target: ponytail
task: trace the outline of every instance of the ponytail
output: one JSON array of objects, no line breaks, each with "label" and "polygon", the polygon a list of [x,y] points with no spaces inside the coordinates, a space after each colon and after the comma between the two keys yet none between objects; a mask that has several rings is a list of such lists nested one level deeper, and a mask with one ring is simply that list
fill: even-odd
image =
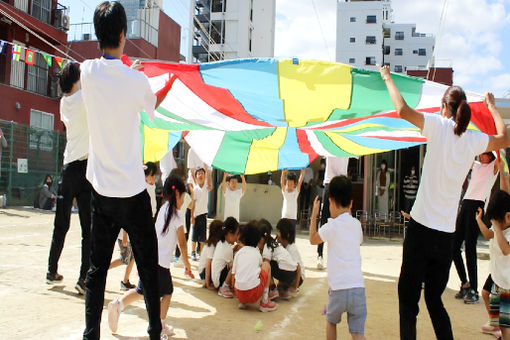
[{"label": "ponytail", "polygon": [[168,208],[165,214],[165,221],[164,226],[162,231],[162,235],[166,234],[168,231],[169,224],[173,216],[177,211],[177,202],[176,193],[181,194],[185,192],[185,185],[182,179],[178,176],[170,175],[165,181],[163,189],[163,196],[165,201],[168,201]]},{"label": "ponytail", "polygon": [[457,109],[455,117],[456,123],[454,130],[454,133],[459,136],[460,136],[466,131],[470,121],[471,115],[471,110],[466,100],[462,100]]}]

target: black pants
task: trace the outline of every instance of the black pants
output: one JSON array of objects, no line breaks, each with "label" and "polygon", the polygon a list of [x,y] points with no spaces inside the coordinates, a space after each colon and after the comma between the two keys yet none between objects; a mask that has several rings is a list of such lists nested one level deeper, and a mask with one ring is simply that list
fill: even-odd
[{"label": "black pants", "polygon": [[476,213],[479,207],[483,209],[484,205],[483,201],[465,199],[462,202],[460,212],[457,219],[454,246],[453,255],[453,259],[457,272],[462,283],[463,284],[467,283],[466,271],[461,254],[461,247],[463,242],[465,242],[465,255],[469,278],[470,287],[476,291],[478,286],[477,275],[477,253],[476,249],[479,230],[476,220]]},{"label": "black pants", "polygon": [[441,296],[447,285],[452,258],[453,233],[442,232],[428,228],[411,219],[408,228],[403,247],[403,259],[398,286],[400,321],[400,339],[416,339],[416,322],[419,311],[418,303],[421,295],[422,282],[425,284],[424,293],[427,307],[435,332],[436,338],[440,340],[453,339],[450,319],[446,310],[443,305]]},{"label": "black pants", "polygon": [[87,159],[80,161],[75,161],[65,165],[62,169],[61,179],[58,188],[58,196],[56,208],[56,213],[54,221],[54,229],[50,249],[48,263],[48,273],[53,274],[57,272],[58,268],[58,262],[62,252],[66,235],[70,226],[70,221],[73,199],[76,198],[78,206],[80,223],[82,232],[81,251],[81,264],[79,278],[84,280],[89,267],[90,247],[91,204],[91,186],[86,177]]},{"label": "black pants", "polygon": [[404,211],[409,214],[414,204],[415,200],[415,198],[410,199],[408,198],[404,198]]},{"label": "black pants", "polygon": [[151,339],[160,339],[161,330],[159,289],[158,278],[158,247],[151,207],[150,198],[146,190],[132,197],[124,198],[117,198],[105,197],[92,190],[92,226],[90,268],[87,274],[85,303],[86,313],[86,328],[82,339],[99,339],[101,316],[103,310],[105,285],[108,269],[111,261],[113,249],[121,227],[128,233],[139,275],[144,288],[144,295],[149,321],[148,333]]},{"label": "black pants", "polygon": [[[189,234],[191,226],[191,210],[189,209],[186,210],[185,221],[185,236],[187,242],[189,238]],[[176,247],[175,253],[175,257],[180,257],[181,253],[178,244]]]},{"label": "black pants", "polygon": [[[329,184],[326,184],[323,192],[322,199],[322,205],[321,216],[319,226],[318,228],[327,223],[328,219],[330,218],[329,201]],[[317,247],[318,256],[323,257],[323,253],[324,243],[320,243]]]}]

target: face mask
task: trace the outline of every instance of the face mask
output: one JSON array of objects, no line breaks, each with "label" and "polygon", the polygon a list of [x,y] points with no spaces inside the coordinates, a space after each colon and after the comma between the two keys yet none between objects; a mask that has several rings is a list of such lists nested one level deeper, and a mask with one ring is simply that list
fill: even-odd
[{"label": "face mask", "polygon": [[414,176],[415,174],[415,170],[411,170],[411,175]]},{"label": "face mask", "polygon": [[386,166],[385,164],[381,164],[381,169],[384,170],[385,170]]}]

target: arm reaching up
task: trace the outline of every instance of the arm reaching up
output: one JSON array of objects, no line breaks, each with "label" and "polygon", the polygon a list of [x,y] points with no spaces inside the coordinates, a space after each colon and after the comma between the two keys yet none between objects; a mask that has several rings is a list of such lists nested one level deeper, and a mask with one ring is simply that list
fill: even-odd
[{"label": "arm reaching up", "polygon": [[489,135],[489,142],[486,151],[487,152],[495,150],[504,149],[510,146],[510,136],[504,123],[497,109],[496,110],[494,95],[491,93],[486,93],[484,101],[492,116],[493,117],[497,132],[497,135],[493,136]]}]

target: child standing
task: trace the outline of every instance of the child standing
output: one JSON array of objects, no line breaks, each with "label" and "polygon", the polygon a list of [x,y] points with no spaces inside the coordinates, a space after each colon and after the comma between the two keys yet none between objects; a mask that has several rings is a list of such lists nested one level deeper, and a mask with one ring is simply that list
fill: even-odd
[{"label": "child standing", "polygon": [[294,226],[291,220],[285,218],[281,218],[276,227],[277,231],[277,239],[280,244],[286,249],[291,256],[293,260],[297,262],[299,268],[300,274],[300,278],[299,287],[305,279],[305,270],[304,263],[302,259],[299,251],[295,243],[295,239],[296,233]]},{"label": "child standing", "polygon": [[327,327],[326,331],[328,340],[337,339],[336,325],[341,322],[341,317],[344,312],[348,312],[348,321],[349,331],[353,339],[364,339],[364,328],[366,317],[366,301],[363,276],[361,268],[361,261],[360,246],[363,240],[363,235],[360,222],[349,214],[352,207],[352,183],[346,176],[339,176],[332,179],[329,186],[329,198],[331,219],[317,231],[317,220],[320,206],[320,202],[316,196],[314,203],[310,225],[310,244],[315,245],[328,241],[328,258],[327,275],[329,287],[329,294],[327,312]]},{"label": "child standing", "polygon": [[229,175],[225,172],[223,177],[222,184],[222,189],[225,201],[224,204],[224,220],[228,217],[233,217],[239,221],[240,201],[243,195],[245,194],[247,185],[244,175],[240,175],[242,182],[242,188],[237,187],[238,183],[237,176],[233,175]]},{"label": "child standing", "polygon": [[304,178],[305,169],[301,169],[300,176],[298,181],[296,181],[296,175],[293,173],[288,173],[288,169],[284,169],[281,174],[281,184],[283,199],[282,214],[282,218],[288,218],[292,223],[295,230],[297,224],[298,198]]},{"label": "child standing", "polygon": [[89,155],[86,176],[92,187],[92,225],[90,266],[86,281],[85,316],[86,324],[83,339],[100,339],[100,323],[104,300],[104,289],[115,241],[121,227],[128,233],[133,249],[140,279],[143,284],[149,322],[148,334],[151,340],[160,338],[161,329],[158,276],[158,249],[149,196],[144,178],[140,137],[140,112],[144,111],[152,121],[154,117],[154,110],[163,101],[171,87],[171,81],[167,82],[162,90],[154,95],[147,77],[137,70],[142,66],[137,61],[129,69],[120,59],[123,53],[127,30],[127,20],[124,8],[119,2],[110,2],[106,1],[97,6],[94,13],[94,26],[100,49],[103,53],[102,58],[84,61],[81,65],[81,81],[84,104],[86,108],[89,134]]},{"label": "child standing", "polygon": [[[170,336],[174,334],[173,328],[165,323],[170,302],[173,291],[172,277],[170,271],[170,265],[172,258],[172,254],[175,248],[177,241],[182,250],[185,267],[186,272],[191,273],[190,264],[187,257],[187,253],[183,222],[183,218],[179,212],[184,200],[185,185],[181,178],[175,176],[169,176],[165,182],[164,187],[164,197],[166,201],[161,208],[155,224],[158,241],[158,278],[160,302],[160,316],[162,328],[162,333]],[[108,320],[111,331],[115,334],[117,330],[119,317],[123,309],[132,303],[140,299],[144,296],[144,286],[140,280],[138,286],[124,294],[120,299],[116,299],[108,304]]]},{"label": "child standing", "polygon": [[214,220],[209,227],[209,236],[203,249],[200,259],[198,268],[198,272],[201,279],[204,280],[203,288],[215,289],[211,277],[211,265],[216,246],[220,239],[223,225],[223,222],[219,220]]},{"label": "child standing", "polygon": [[212,189],[210,177],[207,165],[204,164],[204,168],[200,168],[195,171],[196,184],[193,189],[194,203],[192,211],[192,217],[191,224],[193,225],[192,230],[192,252],[191,257],[193,261],[197,261],[197,242],[198,244],[198,252],[200,252],[206,239],[207,218],[208,204],[208,199],[209,193]]},{"label": "child standing", "polygon": [[262,261],[261,253],[265,242],[262,229],[256,223],[252,222],[245,225],[242,229],[242,234],[239,235],[243,246],[235,255],[232,271],[236,296],[239,302],[239,307],[244,309],[246,304],[253,304],[259,302],[259,310],[262,312],[272,311],[277,308],[276,304],[269,299],[269,286],[271,274],[271,268],[269,263]]},{"label": "child standing", "polygon": [[239,225],[237,221],[232,217],[228,217],[221,228],[220,236],[220,240],[216,245],[216,249],[215,249],[211,264],[211,275],[214,286],[218,291],[218,295],[228,298],[232,298],[233,296],[231,286],[231,273],[233,262],[233,250],[232,246],[237,239],[238,235]]}]

